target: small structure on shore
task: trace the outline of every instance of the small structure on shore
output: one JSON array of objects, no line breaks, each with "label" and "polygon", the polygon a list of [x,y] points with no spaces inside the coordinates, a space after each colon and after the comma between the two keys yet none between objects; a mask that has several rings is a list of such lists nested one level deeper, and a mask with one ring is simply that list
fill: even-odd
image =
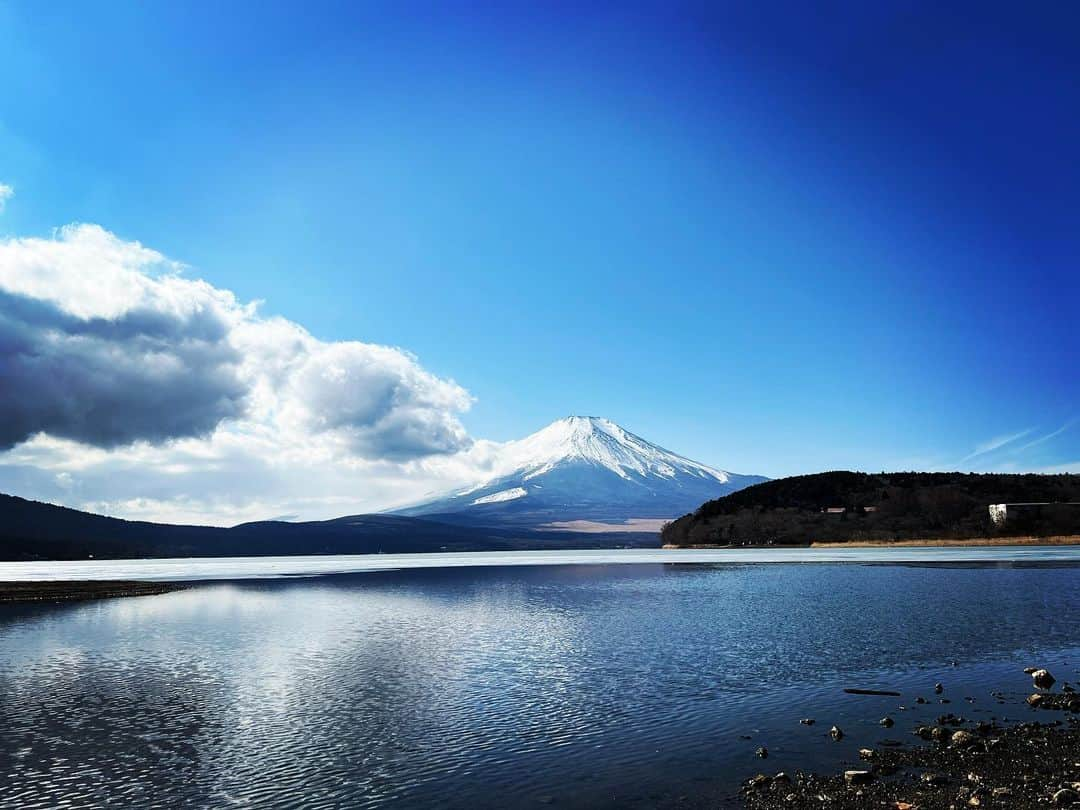
[{"label": "small structure on shore", "polygon": [[994,525],[999,527],[1003,526],[1011,519],[1022,516],[1037,516],[1047,509],[1070,508],[1074,509],[1080,507],[1080,502],[1019,502],[1017,503],[1001,503],[989,505],[989,515]]}]

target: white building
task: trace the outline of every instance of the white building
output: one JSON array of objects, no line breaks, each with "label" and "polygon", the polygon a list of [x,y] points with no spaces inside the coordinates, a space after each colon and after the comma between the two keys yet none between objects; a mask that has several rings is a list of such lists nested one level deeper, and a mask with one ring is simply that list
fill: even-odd
[{"label": "white building", "polygon": [[1010,518],[1023,513],[1041,513],[1045,507],[1052,507],[1056,509],[1063,507],[1079,507],[1080,503],[1074,502],[1021,502],[1019,503],[1010,503],[990,504],[988,508],[991,520],[997,526],[1003,526]]}]

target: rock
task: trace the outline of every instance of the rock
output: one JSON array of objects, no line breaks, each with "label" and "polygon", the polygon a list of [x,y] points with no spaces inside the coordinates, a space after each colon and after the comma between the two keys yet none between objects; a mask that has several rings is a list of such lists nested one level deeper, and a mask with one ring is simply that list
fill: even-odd
[{"label": "rock", "polygon": [[944,689],[943,685],[940,683],[936,683],[934,687],[935,693],[939,695],[943,693]]},{"label": "rock", "polygon": [[1027,704],[1034,708],[1039,706],[1043,702],[1044,698],[1043,694],[1036,693],[1029,696],[1026,700]]},{"label": "rock", "polygon": [[1067,806],[1080,803],[1080,793],[1070,788],[1064,788],[1052,794],[1052,803],[1056,806]]},{"label": "rock", "polygon": [[756,755],[760,758],[768,758],[768,752],[767,748],[763,747],[759,747],[756,751]]},{"label": "rock", "polygon": [[1048,689],[1052,687],[1056,680],[1050,672],[1044,669],[1039,669],[1031,673],[1034,684],[1037,688],[1044,689]]},{"label": "rock", "polygon": [[1076,713],[1080,713],[1080,700],[1073,700],[1069,702],[1067,708],[1069,712]]},{"label": "rock", "polygon": [[999,787],[992,790],[992,796],[998,799],[1005,799],[1011,797],[1014,791],[1007,787]]},{"label": "rock", "polygon": [[834,741],[838,741],[842,739],[844,735],[841,729],[835,725],[830,728],[830,735]]},{"label": "rock", "polygon": [[805,718],[800,720],[800,723],[807,726],[811,726],[814,725],[815,721],[813,718]]},{"label": "rock", "polygon": [[932,772],[923,773],[921,778],[924,783],[933,786],[940,786],[948,783],[949,779],[946,775]]},{"label": "rock", "polygon": [[771,781],[769,777],[763,774],[758,774],[747,781],[747,788],[753,790],[759,790],[768,786]]},{"label": "rock", "polygon": [[773,785],[778,786],[791,784],[791,780],[785,772],[779,772],[773,776],[772,781]]},{"label": "rock", "polygon": [[978,738],[973,734],[965,730],[959,730],[954,732],[950,740],[950,745],[961,748],[971,746],[978,742]]},{"label": "rock", "polygon": [[1037,671],[1037,667],[1027,667],[1023,670],[1025,674],[1027,674],[1031,675]]},{"label": "rock", "polygon": [[866,784],[874,780],[874,776],[871,771],[863,770],[849,770],[844,772],[844,779],[847,784],[852,785]]},{"label": "rock", "polygon": [[940,726],[936,726],[931,728],[929,739],[941,743],[947,743],[950,739],[952,735],[952,731],[948,728]]},{"label": "rock", "polygon": [[864,748],[859,750],[859,755],[861,759],[866,760],[871,760],[874,756],[874,752],[872,749]]},{"label": "rock", "polygon": [[886,716],[879,721],[879,725],[880,725],[886,728],[890,728],[894,725],[894,721],[890,717]]},{"label": "rock", "polygon": [[926,699],[920,696],[921,697],[916,697],[915,703],[919,704],[924,704],[927,702]]}]

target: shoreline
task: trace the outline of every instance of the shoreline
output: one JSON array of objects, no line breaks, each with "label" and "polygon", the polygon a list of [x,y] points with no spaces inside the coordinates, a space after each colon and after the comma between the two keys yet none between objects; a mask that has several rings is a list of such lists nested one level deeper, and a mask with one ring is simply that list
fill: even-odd
[{"label": "shoreline", "polygon": [[118,580],[81,580],[77,581],[12,581],[0,582],[0,604],[44,602],[73,602],[112,598],[156,595],[184,589],[189,586],[183,583]]},{"label": "shoreline", "polygon": [[690,544],[684,545],[664,544],[660,547],[665,550],[710,550],[810,548],[831,549],[854,548],[875,548],[980,547],[1070,546],[1080,545],[1080,535],[1055,535],[1042,537],[1032,536],[956,538],[920,538],[896,540],[860,540],[844,541],[816,540],[807,545],[775,545],[753,544],[742,545],[720,544]]},{"label": "shoreline", "polygon": [[921,742],[910,745],[896,741],[878,747],[859,749],[859,762],[840,762],[840,771],[828,773],[757,774],[742,784],[742,804],[749,810],[826,806],[840,810],[884,807],[893,810],[942,810],[965,807],[1037,808],[1080,805],[1080,694],[1065,682],[1053,693],[1053,677],[1047,689],[1037,689],[1021,703],[1036,717],[1022,722],[999,722],[997,717],[976,722],[950,713],[940,715],[935,723],[916,725],[909,734]]},{"label": "shoreline", "polygon": [[969,538],[948,538],[942,539],[924,538],[897,540],[830,541],[826,540],[812,542],[809,548],[828,548],[851,547],[866,548],[889,547],[928,547],[932,546],[953,547],[982,546],[1057,546],[1080,545],[1080,535],[1056,535],[1043,537],[1029,536]]}]

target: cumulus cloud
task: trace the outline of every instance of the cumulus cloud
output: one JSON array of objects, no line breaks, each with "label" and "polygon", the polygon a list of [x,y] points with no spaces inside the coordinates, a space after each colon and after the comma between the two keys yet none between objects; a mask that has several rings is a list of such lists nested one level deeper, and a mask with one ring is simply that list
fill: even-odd
[{"label": "cumulus cloud", "polygon": [[[392,500],[396,483],[436,477],[424,460],[468,450],[473,444],[458,418],[473,402],[464,388],[423,368],[415,356],[398,348],[353,341],[329,342],[316,339],[300,325],[281,318],[265,317],[227,291],[187,276],[183,266],[136,242],[126,241],[94,224],[62,227],[50,238],[16,238],[0,241],[0,450],[10,450],[0,461],[0,485],[36,468],[64,492],[87,492],[88,475],[125,470],[129,487],[155,499],[189,499],[219,472],[230,479],[214,482],[255,498],[237,477],[272,488],[287,479],[282,464],[306,471],[320,465],[332,475],[349,470],[353,486],[378,474],[388,485],[374,488]],[[95,484],[93,496],[101,501],[109,494]]]},{"label": "cumulus cloud", "polygon": [[402,460],[435,453],[455,452],[469,447],[469,440],[455,414],[470,406],[470,396],[456,384],[440,379],[421,368],[414,357],[392,348],[349,342],[317,345],[311,348],[289,383],[289,399],[305,429],[316,432],[329,431],[337,433],[353,452],[361,456]]},{"label": "cumulus cloud", "polygon": [[[105,447],[140,440],[156,441],[211,432],[223,419],[240,415],[247,387],[240,377],[241,355],[229,339],[236,304],[207,286],[169,277],[155,283],[140,272],[158,257],[141,250],[114,250],[103,258],[98,248],[123,248],[115,238],[93,227],[65,229],[56,240],[13,240],[0,244],[0,381],[0,448],[10,447],[41,431]],[[124,298],[108,299],[101,291],[117,287],[125,274],[134,288],[147,281],[136,296],[127,288]]]},{"label": "cumulus cloud", "polygon": [[14,196],[14,188],[7,184],[0,183],[0,213],[2,213],[8,200]]}]

